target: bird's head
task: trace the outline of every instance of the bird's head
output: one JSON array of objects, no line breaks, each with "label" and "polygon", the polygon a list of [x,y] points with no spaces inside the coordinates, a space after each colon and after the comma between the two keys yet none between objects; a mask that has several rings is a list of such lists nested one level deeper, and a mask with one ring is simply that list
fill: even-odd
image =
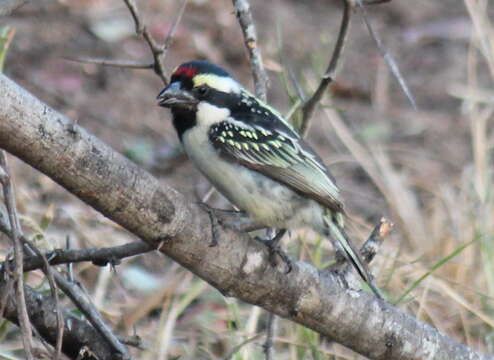
[{"label": "bird's head", "polygon": [[241,90],[240,84],[229,75],[225,70],[218,66],[205,61],[196,61],[198,60],[184,63],[177,67],[172,74],[170,82],[160,93],[157,98],[160,106],[183,111],[196,111],[199,104],[204,103],[220,107],[226,106]]}]

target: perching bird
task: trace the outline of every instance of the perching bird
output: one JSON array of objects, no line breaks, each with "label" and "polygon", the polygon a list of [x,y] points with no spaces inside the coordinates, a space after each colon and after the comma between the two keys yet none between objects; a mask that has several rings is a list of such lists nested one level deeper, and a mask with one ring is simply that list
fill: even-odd
[{"label": "perching bird", "polygon": [[218,190],[237,207],[268,228],[291,229],[307,226],[326,237],[331,237],[338,248],[353,265],[363,280],[367,282],[376,295],[380,295],[365,264],[343,230],[344,212],[339,190],[329,171],[317,154],[282,117],[277,111],[250,93],[223,69],[206,61],[192,61],[181,64],[173,73],[169,85],[158,94],[159,105],[171,109],[174,126],[187,154],[199,169]]}]

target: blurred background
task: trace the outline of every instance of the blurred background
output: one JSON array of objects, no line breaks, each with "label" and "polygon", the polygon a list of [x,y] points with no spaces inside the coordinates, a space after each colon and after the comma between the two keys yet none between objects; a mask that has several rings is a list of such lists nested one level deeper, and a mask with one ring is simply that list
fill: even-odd
[{"label": "blurred background", "polygon": [[[494,352],[494,210],[492,153],[494,144],[494,50],[493,7],[487,0],[415,1],[394,0],[388,4],[367,8],[371,23],[398,64],[417,101],[418,109],[414,110],[394,79],[365,27],[360,14],[355,12],[338,75],[315,115],[307,138],[330,168],[343,192],[347,210],[351,217],[350,232],[356,242],[363,242],[383,215],[395,223],[393,234],[387,238],[372,266],[377,282],[393,303],[450,336],[482,352]],[[137,37],[130,13],[122,0],[45,0],[29,3],[9,17],[0,19],[0,27],[15,28],[15,36],[5,62],[5,73],[41,99],[197,202],[206,194],[210,185],[181,154],[178,140],[171,125],[169,112],[156,105],[156,96],[164,85],[151,70],[134,70],[74,62],[65,59],[86,57],[153,61],[146,43]],[[124,261],[115,271],[86,264],[75,265],[75,273],[107,320],[122,334],[141,336],[143,349],[133,349],[138,359],[224,359],[240,343],[264,332],[267,315],[258,308],[225,297],[164,256],[152,253]],[[297,97],[289,72],[307,95],[313,92],[326,68],[337,35],[341,14],[340,1],[250,0],[270,81],[268,101],[283,113],[289,113]],[[18,206],[25,231],[36,238],[40,248],[64,247],[67,236],[75,248],[118,245],[135,239],[37,171],[10,156],[16,184]],[[241,32],[230,0],[190,0],[166,59],[168,71],[185,61],[203,57],[224,67],[249,88],[253,88]],[[289,321],[280,320],[274,340],[277,359],[363,359],[349,350]],[[332,259],[330,242],[303,228],[283,241],[289,255],[324,268]],[[147,0],[137,4],[151,33],[159,40],[165,39],[182,1]],[[0,323],[0,355],[13,357],[22,345],[16,326]],[[233,355],[232,359],[262,359],[263,337],[259,335]],[[28,275],[29,282],[42,289],[49,288],[40,272]],[[229,204],[217,194],[210,196],[210,205],[226,208]],[[0,235],[0,254],[6,255],[9,242]]]}]

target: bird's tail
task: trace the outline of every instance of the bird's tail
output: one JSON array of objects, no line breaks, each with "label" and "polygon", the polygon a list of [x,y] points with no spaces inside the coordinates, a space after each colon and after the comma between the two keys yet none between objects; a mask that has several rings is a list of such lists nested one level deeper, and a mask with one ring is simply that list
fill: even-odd
[{"label": "bird's tail", "polygon": [[340,213],[336,214],[328,210],[328,211],[324,219],[328,230],[329,234],[336,243],[336,245],[343,253],[349,263],[351,263],[360,276],[368,285],[375,295],[379,298],[383,299],[383,296],[380,290],[374,285],[373,278],[365,262],[361,258],[358,252],[352,244],[349,238],[343,229],[344,223],[344,214]]}]

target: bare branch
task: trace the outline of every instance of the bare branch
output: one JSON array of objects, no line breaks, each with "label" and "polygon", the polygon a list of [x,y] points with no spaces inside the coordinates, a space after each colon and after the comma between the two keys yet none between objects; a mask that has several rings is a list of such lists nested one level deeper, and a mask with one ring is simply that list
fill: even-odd
[{"label": "bare branch", "polygon": [[[89,324],[86,320],[79,317],[68,311],[63,311],[64,325],[64,333],[63,352],[72,359],[76,359],[81,351],[89,344],[92,352],[96,355],[99,360],[114,360],[115,350],[102,337],[100,333]],[[55,314],[57,308],[53,298],[49,295],[38,292],[27,286],[25,286],[25,293],[27,306],[33,325],[44,339],[52,345],[56,345],[57,322],[57,318]],[[17,303],[13,297],[9,295],[9,281],[0,280],[0,294],[6,297],[5,308],[5,318],[15,323],[19,323],[17,315]]]},{"label": "bare branch", "polygon": [[244,41],[249,55],[251,70],[253,77],[256,96],[265,101],[267,97],[267,86],[268,78],[264,68],[260,51],[257,44],[257,34],[250,7],[248,0],[233,0],[233,5],[244,36]]},{"label": "bare branch", "polygon": [[136,33],[144,38],[147,43],[152,53],[154,61],[153,67],[155,72],[161,79],[164,84],[168,82],[164,63],[163,50],[158,44],[149,32],[147,28],[144,24],[141,18],[136,5],[133,0],[124,0],[124,1],[128,8],[134,21],[136,29]]},{"label": "bare branch", "polygon": [[118,339],[104,321],[98,311],[87,296],[81,289],[79,286],[74,283],[69,281],[58,272],[54,272],[54,276],[58,286],[71,300],[84,315],[93,326],[111,345],[114,350],[121,354],[123,360],[127,360],[132,359],[126,348]]},{"label": "bare branch", "polygon": [[172,44],[176,31],[185,11],[188,1],[189,0],[182,0],[182,4],[177,13],[175,20],[166,37],[164,43],[162,47],[164,52],[163,56],[165,57],[167,51]]},{"label": "bare branch", "polygon": [[159,45],[150,33],[145,25],[133,0],[124,0],[133,18],[136,28],[136,33],[144,38],[148,45],[152,53],[154,61],[153,68],[155,72],[162,80],[165,85],[168,81],[167,79],[164,60],[165,60],[167,50],[171,44],[177,27],[181,20],[187,4],[187,0],[183,0],[174,22],[165,40],[163,45]]},{"label": "bare branch", "polygon": [[302,108],[302,120],[299,131],[302,137],[305,136],[309,128],[310,122],[316,107],[326,91],[330,83],[333,81],[335,72],[337,68],[339,59],[341,58],[341,54],[343,50],[348,31],[350,20],[351,8],[348,2],[352,0],[341,0],[343,5],[343,13],[339,31],[336,43],[332,53],[328,67],[320,82],[318,87],[311,97],[306,101]]},{"label": "bare branch", "polygon": [[23,344],[27,359],[34,359],[32,352],[33,344],[31,325],[28,314],[25,300],[23,276],[23,251],[20,239],[20,228],[16,208],[13,185],[9,172],[6,156],[4,151],[0,150],[0,181],[3,187],[4,200],[6,205],[11,229],[10,236],[13,242],[15,263],[14,270],[15,285],[18,316],[21,329]]},{"label": "bare branch", "polygon": [[96,58],[88,57],[72,57],[64,56],[63,58],[70,61],[78,62],[83,63],[117,67],[137,69],[153,69],[155,63],[144,63],[131,60],[115,59]]},{"label": "bare branch", "polygon": [[27,0],[2,0],[0,3],[0,16],[5,16],[9,15],[14,11],[26,3],[27,3]]},{"label": "bare branch", "polygon": [[[360,250],[360,252],[362,259],[365,263],[370,263],[378,252],[386,236],[388,236],[394,226],[389,220],[382,218],[378,224],[374,228],[372,232]],[[361,284],[361,279],[354,270],[351,264],[346,264],[345,268],[339,274],[344,277],[346,283],[353,288],[360,288]],[[381,292],[372,279],[372,281],[368,284],[374,291],[381,295],[381,298],[385,299],[384,295]]]},{"label": "bare branch", "polygon": [[[361,12],[363,20],[381,55],[389,67],[393,75],[397,80],[401,88],[410,102],[412,106],[416,111],[417,105],[415,99],[399,69],[399,68],[393,57],[388,53],[379,37],[371,25],[364,3],[367,4],[370,2],[362,2],[362,0],[351,0],[356,2]],[[378,1],[380,2],[373,1],[374,4],[384,2],[386,1]]]},{"label": "bare branch", "polygon": [[233,356],[234,355],[244,346],[256,340],[260,337],[261,337],[261,333],[256,335],[249,338],[237,345],[228,352],[226,356],[223,357],[223,360],[231,360]]},{"label": "bare branch", "polygon": [[[89,321],[103,336],[114,349],[113,351],[117,351],[122,354],[122,359],[130,359],[130,355],[127,350],[118,340],[105,323],[97,310],[87,297],[75,283],[66,279],[60,273],[49,266],[47,258],[25,238],[20,233],[19,240],[26,244],[25,250],[29,253],[30,257],[24,259],[27,266],[24,270],[28,271],[43,267],[45,273],[49,279],[52,278],[60,288],[74,303],[77,307],[86,317]],[[110,255],[108,249],[98,249],[98,251],[91,251],[91,248],[86,251],[83,250],[78,253],[70,250],[63,252],[59,259],[50,254],[50,262],[55,263],[64,263],[68,260],[77,260],[82,261],[81,258],[92,256],[91,260],[98,261],[103,261],[105,254],[107,258],[115,258],[114,254]],[[0,231],[10,236],[12,226],[7,224],[0,210]],[[142,249],[142,246],[138,247],[125,246],[116,248],[115,254],[119,255],[125,250],[131,250],[136,251],[136,247]],[[57,315],[57,329],[61,329],[63,322],[61,315]],[[59,310],[58,301],[58,296],[54,296],[55,308]],[[62,344],[57,342],[57,351]],[[57,340],[61,338],[61,333],[58,333]],[[6,266],[0,266],[0,270],[7,268]]]},{"label": "bare branch", "polygon": [[268,319],[266,327],[267,328],[266,333],[266,339],[263,345],[263,351],[265,355],[265,359],[267,360],[271,360],[274,358],[273,353],[273,339],[274,335],[276,332],[276,327],[277,317],[272,313],[268,313]]},{"label": "bare branch", "polygon": [[63,342],[64,322],[60,304],[59,299],[57,288],[53,274],[53,270],[50,266],[46,257],[40,252],[36,246],[22,236],[21,235],[21,240],[23,244],[33,251],[41,260],[43,265],[43,271],[47,277],[49,284],[52,298],[54,299],[56,314],[56,320],[57,332],[55,350],[55,354],[53,360],[58,360],[61,355]]},{"label": "bare branch", "polygon": [[218,246],[210,248],[211,237],[209,216],[200,206],[187,202],[185,197],[164,182],[159,181],[77,125],[77,140],[67,132],[71,121],[39,101],[1,74],[0,87],[4,93],[0,98],[0,146],[46,174],[87,203],[155,248],[162,242],[161,251],[215,287],[227,296],[233,296],[303,325],[370,358],[394,360],[417,360],[427,358],[438,360],[492,359],[440,333],[430,326],[367,293],[343,287],[337,275],[320,272],[308,263],[294,261],[292,273],[286,274],[284,265],[272,268],[266,247],[247,236],[218,226]]}]

